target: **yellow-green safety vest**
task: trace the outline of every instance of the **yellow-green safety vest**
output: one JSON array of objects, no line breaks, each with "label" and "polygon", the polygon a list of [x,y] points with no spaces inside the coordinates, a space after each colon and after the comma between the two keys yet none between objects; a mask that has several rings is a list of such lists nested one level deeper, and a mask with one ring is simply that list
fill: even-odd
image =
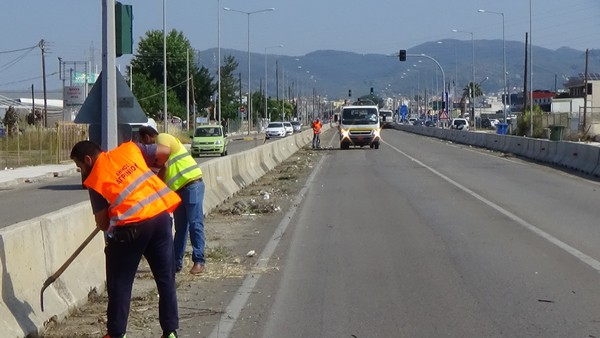
[{"label": "yellow-green safety vest", "polygon": [[182,187],[188,182],[202,177],[202,172],[196,161],[194,159],[188,152],[178,139],[180,146],[180,150],[176,153],[171,154],[168,159],[166,165],[165,181],[168,187],[174,191],[176,191]]}]

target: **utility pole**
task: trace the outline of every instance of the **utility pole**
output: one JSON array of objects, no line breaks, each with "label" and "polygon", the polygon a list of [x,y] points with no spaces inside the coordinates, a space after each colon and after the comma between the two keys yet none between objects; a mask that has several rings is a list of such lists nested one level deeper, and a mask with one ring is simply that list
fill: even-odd
[{"label": "utility pole", "polygon": [[[239,75],[239,107],[241,107],[242,107],[242,81],[241,72],[237,75]],[[242,117],[242,123],[243,121],[243,115]],[[238,112],[239,110],[239,108],[238,107]]]},{"label": "utility pole", "polygon": [[525,57],[524,74],[523,95],[524,102],[523,105],[523,112],[525,112],[528,105],[528,89],[527,85],[528,81],[528,32],[526,32],[525,35]]},{"label": "utility pole", "polygon": [[186,130],[189,131],[190,117],[190,102],[189,98],[190,92],[190,76],[189,71],[190,73],[189,64],[189,49],[187,49],[186,54]]},{"label": "utility pole", "polygon": [[585,63],[584,84],[583,93],[584,101],[584,105],[583,126],[583,133],[586,134],[587,132],[586,128],[587,106],[587,101],[588,95],[587,91],[588,83],[588,67],[589,51],[590,50],[586,49],[585,56]]},{"label": "utility pole", "polygon": [[42,61],[42,71],[43,85],[44,107],[44,127],[47,127],[47,100],[46,81],[45,60],[45,41],[43,38],[39,43],[39,48],[41,49]]}]

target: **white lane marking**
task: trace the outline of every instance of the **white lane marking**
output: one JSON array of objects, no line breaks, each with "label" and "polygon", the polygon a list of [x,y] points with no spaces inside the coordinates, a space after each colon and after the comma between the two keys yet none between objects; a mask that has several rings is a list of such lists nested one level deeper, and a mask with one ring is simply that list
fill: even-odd
[{"label": "white lane marking", "polygon": [[[304,186],[292,202],[290,210],[286,213],[267,244],[258,258],[256,266],[247,276],[238,290],[236,294],[228,305],[216,326],[211,333],[209,338],[218,338],[229,337],[240,314],[257,283],[262,274],[261,271],[266,271],[269,261],[297,210],[314,178],[319,171],[326,156],[323,156],[318,163],[306,182]],[[330,144],[333,140],[332,137]]]},{"label": "white lane marking", "polygon": [[446,176],[436,170],[404,152],[396,147],[386,142],[385,144],[414,162],[425,168],[444,180],[458,188],[504,215],[516,222],[525,228],[529,230],[570,254],[595,270],[600,272],[600,262],[575,248],[565,243],[526,221],[516,215],[469,189],[455,182]]}]

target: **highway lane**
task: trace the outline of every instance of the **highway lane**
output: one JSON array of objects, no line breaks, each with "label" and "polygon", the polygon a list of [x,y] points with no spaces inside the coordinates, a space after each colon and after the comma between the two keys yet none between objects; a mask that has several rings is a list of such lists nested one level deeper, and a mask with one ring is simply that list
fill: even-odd
[{"label": "highway lane", "polygon": [[[33,183],[27,183],[16,186],[10,189],[0,190],[0,228],[31,219],[88,200],[88,195],[87,191],[81,188],[81,179],[79,174],[62,177],[52,178]],[[263,140],[258,136],[250,140],[239,137],[231,140],[228,151],[230,155],[254,148],[263,144]],[[197,163],[202,163],[217,158],[213,156],[202,156],[196,159]]]},{"label": "highway lane", "polygon": [[251,278],[260,278],[253,290],[244,289],[248,302],[230,304],[241,308],[233,329],[218,336],[285,337],[600,337],[600,295],[598,291],[600,266],[599,186],[596,182],[537,165],[466,147],[393,130],[385,130],[382,149],[332,150],[328,152],[284,234],[278,234],[279,243],[265,272],[256,271]]}]

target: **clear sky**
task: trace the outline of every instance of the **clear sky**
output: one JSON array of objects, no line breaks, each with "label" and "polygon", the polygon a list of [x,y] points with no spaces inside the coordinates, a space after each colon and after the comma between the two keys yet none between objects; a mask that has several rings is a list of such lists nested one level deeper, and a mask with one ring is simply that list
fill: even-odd
[{"label": "clear sky", "polygon": [[[275,7],[274,11],[248,15],[231,11],[220,10],[220,35],[221,47],[247,51],[248,45],[248,16],[250,20],[250,48],[252,52],[264,53],[264,48],[284,44],[283,48],[269,48],[268,53],[297,56],[324,49],[366,53],[391,54],[427,42],[450,38],[470,40],[470,34],[452,33],[452,29],[473,32],[475,39],[502,39],[502,16],[497,14],[479,13],[478,9],[504,13],[505,40],[524,41],[525,32],[530,30],[529,0],[425,0],[411,1],[389,0],[354,1],[344,0],[304,0],[300,1],[268,0],[243,1],[239,0],[165,0],[166,4],[166,30],[176,29],[183,32],[196,50],[203,50],[217,46],[219,6],[247,12]],[[34,46],[44,39],[47,46],[46,69],[48,88],[58,88],[58,57],[70,61],[90,61],[101,64],[101,0],[3,0],[0,15],[2,26],[0,30],[0,91],[30,89],[32,84],[41,89],[41,53],[38,47],[30,51],[8,52]],[[554,49],[565,46],[580,50],[600,48],[600,0],[531,0],[533,10],[531,15],[533,45]],[[134,40],[138,40],[146,31],[163,28],[163,0],[123,0],[122,3],[133,5],[134,19]],[[129,60],[125,56],[116,61],[123,65]]]}]

